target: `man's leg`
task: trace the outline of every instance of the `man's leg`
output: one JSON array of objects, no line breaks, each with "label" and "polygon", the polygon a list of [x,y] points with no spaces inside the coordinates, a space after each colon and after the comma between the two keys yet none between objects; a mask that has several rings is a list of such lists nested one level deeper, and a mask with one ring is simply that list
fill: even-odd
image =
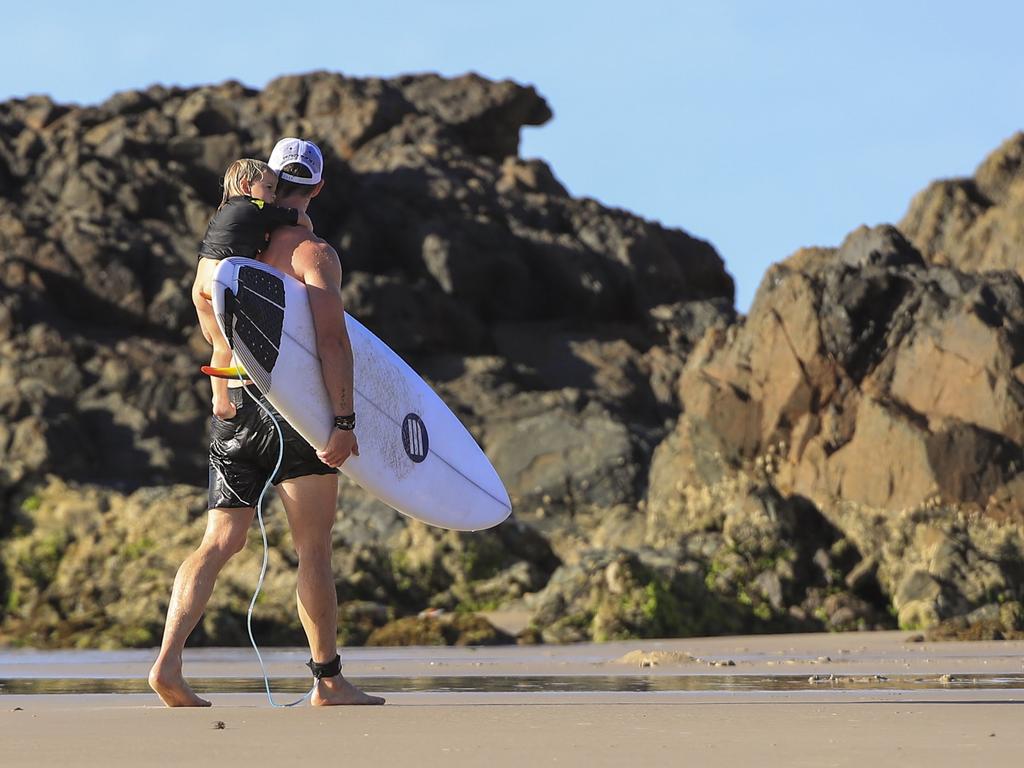
[{"label": "man's leg", "polygon": [[[286,511],[298,558],[297,600],[299,616],[308,639],[312,658],[315,662],[326,663],[333,660],[337,652],[337,597],[331,565],[331,533],[336,513],[338,475],[309,475],[284,481],[277,487]],[[355,704],[383,704],[383,698],[365,694],[338,674],[332,678],[321,678],[311,699],[314,705]]]},{"label": "man's leg", "polygon": [[198,697],[185,681],[182,672],[182,653],[186,640],[198,623],[209,600],[218,575],[230,558],[245,547],[248,532],[255,510],[249,506],[244,508],[214,509],[209,510],[207,529],[200,547],[186,559],[178,570],[173,586],[160,653],[149,675],[149,684],[167,706],[210,706],[210,702]]}]

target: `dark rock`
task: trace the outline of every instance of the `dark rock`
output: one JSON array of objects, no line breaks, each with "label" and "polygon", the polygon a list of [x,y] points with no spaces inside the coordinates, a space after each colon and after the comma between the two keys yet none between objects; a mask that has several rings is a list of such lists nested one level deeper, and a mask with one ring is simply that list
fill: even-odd
[{"label": "dark rock", "polygon": [[513,638],[497,629],[481,616],[463,613],[417,616],[398,619],[372,632],[365,643],[369,646],[437,646],[442,645],[467,646],[483,646],[513,643]]},{"label": "dark rock", "polygon": [[897,228],[887,225],[883,225],[870,229],[863,226],[848,235],[835,255],[835,260],[853,267],[873,266],[892,267],[915,265],[924,265],[923,259],[920,254],[904,237]]},{"label": "dark rock", "polygon": [[925,636],[929,642],[950,640],[967,641],[1019,640],[1024,639],[1024,611],[1018,601],[1011,601],[1003,604],[990,604],[983,606],[968,614],[947,619],[930,628]]},{"label": "dark rock", "polygon": [[394,620],[394,610],[388,606],[370,601],[351,601],[339,605],[339,644],[347,646],[359,646],[364,645],[369,637],[376,631]]},{"label": "dark rock", "polygon": [[453,129],[473,153],[490,156],[498,159],[518,154],[519,128],[524,125],[542,125],[553,117],[550,108],[532,87],[524,88],[510,81],[494,83],[474,74],[449,80],[436,76],[421,76],[407,79],[401,92],[419,111],[427,113]]},{"label": "dark rock", "polygon": [[[702,589],[699,579],[681,579],[680,591],[685,597],[681,601],[673,583],[675,576],[672,570],[646,564],[637,554],[619,551],[593,551],[583,553],[580,564],[560,567],[537,598],[532,621],[545,642],[603,641],[639,637],[681,636],[698,634],[705,615],[696,611]],[[685,598],[693,602],[686,606]]]},{"label": "dark rock", "polygon": [[483,445],[516,503],[528,510],[540,505],[569,511],[588,505],[608,507],[618,503],[635,501],[638,494],[634,443],[628,428],[594,402],[581,407],[560,392],[547,396],[520,400],[519,409],[509,409],[505,418],[493,421],[485,427]]},{"label": "dark rock", "polygon": [[[639,404],[642,420],[658,417],[640,357],[653,340],[641,305],[655,292],[706,301],[731,300],[732,284],[709,245],[588,200],[572,200],[543,161],[516,158],[520,129],[548,121],[551,111],[533,88],[469,75],[452,80],[426,74],[381,81],[321,72],[277,79],[258,92],[235,82],[189,89],[158,87],[115,95],[98,107],[62,107],[43,97],[7,102],[0,114],[0,336],[18,340],[33,325],[44,325],[76,345],[62,369],[45,371],[58,385],[27,392],[6,388],[2,397],[9,445],[17,433],[17,454],[5,469],[4,484],[34,482],[58,468],[46,445],[54,439],[84,439],[89,448],[64,465],[73,477],[131,486],[152,481],[203,483],[204,387],[193,372],[207,352],[189,348],[195,336],[189,289],[198,242],[220,193],[217,179],[236,156],[265,156],[281,134],[301,133],[322,143],[329,182],[311,210],[320,230],[337,243],[346,268],[345,297],[349,310],[415,363],[436,355],[491,355],[497,347],[496,324],[556,321],[583,346],[593,372],[582,387],[595,392],[610,384],[619,347],[635,361],[633,371],[606,400]],[[599,314],[627,324],[617,348],[591,346],[588,325]],[[116,359],[131,360],[129,371],[168,371],[169,360],[185,352],[188,364],[156,380],[105,367],[117,345]],[[18,363],[11,375],[37,377],[47,366],[36,359],[40,352],[19,347],[4,359]],[[67,423],[57,430],[45,421],[19,423],[59,409]],[[562,387],[556,376],[539,388]]]}]

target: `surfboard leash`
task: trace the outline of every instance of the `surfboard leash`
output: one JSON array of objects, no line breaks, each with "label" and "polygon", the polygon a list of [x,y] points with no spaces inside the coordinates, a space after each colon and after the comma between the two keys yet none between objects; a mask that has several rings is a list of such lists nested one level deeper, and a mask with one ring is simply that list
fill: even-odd
[{"label": "surfboard leash", "polygon": [[[274,699],[270,687],[268,674],[253,632],[252,622],[255,605],[262,588],[268,568],[269,554],[269,547],[263,515],[263,501],[266,493],[278,472],[283,461],[283,448],[284,444],[283,433],[277,420],[271,411],[250,391],[248,386],[243,385],[243,389],[251,400],[269,417],[277,432],[279,446],[277,462],[267,479],[257,501],[256,509],[263,545],[263,560],[257,586],[250,603],[247,614],[247,629],[249,638],[260,665],[269,702],[274,708],[288,708],[297,706],[308,700],[316,689],[318,679],[314,678],[313,685],[308,692],[299,699],[287,704],[278,704]],[[245,381],[241,374],[240,364],[232,350],[233,363],[239,367],[239,380]]]}]

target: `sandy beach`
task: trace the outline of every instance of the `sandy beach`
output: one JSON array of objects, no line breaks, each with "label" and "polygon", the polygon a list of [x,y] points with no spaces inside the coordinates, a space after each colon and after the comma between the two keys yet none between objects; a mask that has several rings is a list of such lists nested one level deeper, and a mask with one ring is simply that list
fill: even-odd
[{"label": "sandy beach", "polygon": [[[142,686],[153,651],[0,651],[0,736],[4,765],[265,765],[303,760],[392,765],[697,765],[840,766],[861,764],[951,766],[977,760],[993,766],[1018,765],[1024,742],[1024,642],[928,643],[906,632],[720,638],[533,647],[352,649],[345,654],[347,676],[390,700],[385,708],[271,709],[250,650],[204,649],[188,651],[185,672],[215,705],[204,710],[166,710]],[[295,699],[307,680],[298,676],[303,651],[277,649],[266,654],[279,703]],[[48,690],[111,691],[103,693],[34,693]]]}]

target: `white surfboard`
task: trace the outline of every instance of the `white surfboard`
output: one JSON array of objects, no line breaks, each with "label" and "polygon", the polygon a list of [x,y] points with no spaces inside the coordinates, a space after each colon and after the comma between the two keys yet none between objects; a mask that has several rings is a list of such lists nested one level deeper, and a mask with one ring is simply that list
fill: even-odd
[{"label": "white surfboard", "polygon": [[[494,468],[465,427],[422,378],[381,340],[346,313],[345,320],[354,355],[355,408],[360,456],[350,456],[340,469],[359,485],[401,513],[425,523],[454,530],[472,531],[493,527],[511,515],[509,496]],[[316,449],[324,448],[333,428],[333,411],[322,377],[311,310],[304,283],[253,259],[233,257],[222,260],[214,273],[211,295],[217,321],[250,378],[287,421]]]}]

